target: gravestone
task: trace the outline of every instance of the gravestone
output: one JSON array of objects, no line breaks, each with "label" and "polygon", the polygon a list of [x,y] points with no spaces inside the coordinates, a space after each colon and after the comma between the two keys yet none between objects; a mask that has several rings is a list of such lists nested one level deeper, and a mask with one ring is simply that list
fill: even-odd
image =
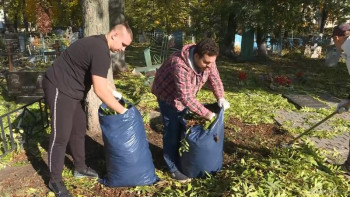
[{"label": "gravestone", "polygon": [[311,50],[311,46],[308,44],[306,44],[304,52],[304,56],[309,57],[311,57],[312,51]]},{"label": "gravestone", "polygon": [[326,56],[325,61],[326,66],[331,67],[337,66],[339,59],[341,55],[341,54],[335,45],[330,45],[332,46],[328,46],[326,50],[327,50],[327,52]]},{"label": "gravestone", "polygon": [[313,55],[312,53],[311,58],[316,59],[321,57],[322,47],[321,46],[317,46],[313,52]]},{"label": "gravestone", "polygon": [[18,36],[19,44],[20,52],[24,52],[25,50],[25,39],[24,35],[20,35]]},{"label": "gravestone", "polygon": [[174,38],[175,42],[173,48],[181,49],[183,45],[183,32],[181,31],[177,31],[173,33]]},{"label": "gravestone", "polygon": [[70,34],[69,35],[69,43],[71,44],[78,40],[79,38],[79,32],[75,32]]},{"label": "gravestone", "polygon": [[317,94],[319,98],[325,101],[331,106],[337,106],[337,104],[342,100],[328,93],[319,93]]},{"label": "gravestone", "polygon": [[43,96],[42,81],[45,74],[45,72],[35,72],[25,71],[21,71],[19,72],[8,72],[6,75],[7,87],[8,95],[11,96],[16,97],[17,102],[18,101],[25,102],[29,102],[42,97]]},{"label": "gravestone", "polygon": [[243,60],[249,60],[253,59],[253,55],[254,39],[254,28],[250,27],[247,28],[246,27],[242,34],[241,50],[241,54],[240,55]]},{"label": "gravestone", "polygon": [[308,107],[317,109],[322,108],[328,108],[328,106],[327,105],[312,97],[308,95],[300,94],[283,94],[282,96],[288,99],[288,101],[294,104],[297,108]]}]

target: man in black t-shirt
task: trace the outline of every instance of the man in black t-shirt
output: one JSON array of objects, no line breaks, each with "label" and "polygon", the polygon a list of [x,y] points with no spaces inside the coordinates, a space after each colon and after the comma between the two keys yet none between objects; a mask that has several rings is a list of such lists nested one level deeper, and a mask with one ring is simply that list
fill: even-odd
[{"label": "man in black t-shirt", "polygon": [[45,99],[50,108],[51,116],[51,133],[48,154],[48,165],[50,172],[49,188],[55,192],[56,196],[71,196],[67,190],[62,180],[62,174],[66,148],[68,144],[73,157],[75,167],[74,174],[75,177],[98,177],[97,172],[85,165],[85,148],[86,114],[84,108],[84,100],[92,84],[97,96],[109,107],[120,114],[125,113],[127,109],[122,106],[114,97],[112,93],[112,88],[108,87],[107,78],[107,74],[111,63],[110,52],[116,53],[125,49],[131,43],[133,35],[129,26],[125,23],[115,26],[109,33],[87,37],[76,41],[65,50],[55,61],[52,66],[47,70],[43,83],[43,87],[45,95]]}]

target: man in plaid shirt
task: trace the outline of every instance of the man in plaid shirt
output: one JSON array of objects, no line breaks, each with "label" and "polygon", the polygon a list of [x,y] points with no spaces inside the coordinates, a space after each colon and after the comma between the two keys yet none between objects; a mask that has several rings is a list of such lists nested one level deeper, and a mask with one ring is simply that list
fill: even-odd
[{"label": "man in plaid shirt", "polygon": [[194,97],[208,80],[211,87],[220,107],[229,108],[229,104],[224,98],[224,88],[217,69],[215,61],[219,53],[219,49],[215,42],[210,38],[206,38],[195,45],[192,44],[184,46],[181,51],[175,53],[167,60],[163,64],[156,73],[152,88],[152,93],[157,97],[164,125],[163,136],[163,155],[172,177],[182,182],[186,182],[190,179],[180,172],[176,167],[179,157],[178,153],[181,127],[180,118],[186,108],[209,120],[217,116],[205,107]]}]

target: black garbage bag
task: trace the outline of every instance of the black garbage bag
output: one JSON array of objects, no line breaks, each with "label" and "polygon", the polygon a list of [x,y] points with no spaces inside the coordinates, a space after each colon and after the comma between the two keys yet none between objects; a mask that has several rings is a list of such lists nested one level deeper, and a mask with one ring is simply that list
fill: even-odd
[{"label": "black garbage bag", "polygon": [[100,180],[100,182],[107,186],[113,187],[134,186],[150,185],[158,181],[158,177],[155,174],[155,168],[152,160],[152,156],[150,151],[148,142],[146,138],[144,125],[142,117],[139,111],[132,105],[128,104],[128,109],[124,114],[106,115],[106,109],[108,109],[106,105],[102,104],[99,109],[99,119],[102,131],[107,169],[107,174],[105,178]]},{"label": "black garbage bag", "polygon": [[[203,125],[196,124],[187,130],[183,130],[181,139],[185,139],[189,146],[188,152],[183,152],[179,163],[180,169],[182,173],[189,177],[194,178],[201,178],[206,176],[206,173],[213,174],[221,170],[223,161],[223,152],[224,130],[224,112],[223,108],[221,108],[216,119],[210,126],[208,129],[205,129]],[[186,124],[187,121],[184,119],[183,123]]]}]

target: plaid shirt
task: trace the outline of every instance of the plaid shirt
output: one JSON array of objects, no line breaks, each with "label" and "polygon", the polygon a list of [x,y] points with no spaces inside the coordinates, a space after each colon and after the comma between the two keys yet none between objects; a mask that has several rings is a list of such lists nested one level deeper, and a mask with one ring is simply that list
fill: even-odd
[{"label": "plaid shirt", "polygon": [[187,107],[190,110],[205,118],[209,119],[212,112],[203,106],[195,97],[198,92],[206,82],[208,79],[216,99],[224,98],[224,92],[223,85],[218,72],[215,61],[212,66],[204,71],[197,73],[189,66],[189,52],[191,47],[195,45],[187,45],[183,47],[182,51],[176,52],[168,59],[163,64],[157,71],[152,88],[152,93],[160,100],[164,101],[168,104],[174,106],[177,110],[182,111]]}]

